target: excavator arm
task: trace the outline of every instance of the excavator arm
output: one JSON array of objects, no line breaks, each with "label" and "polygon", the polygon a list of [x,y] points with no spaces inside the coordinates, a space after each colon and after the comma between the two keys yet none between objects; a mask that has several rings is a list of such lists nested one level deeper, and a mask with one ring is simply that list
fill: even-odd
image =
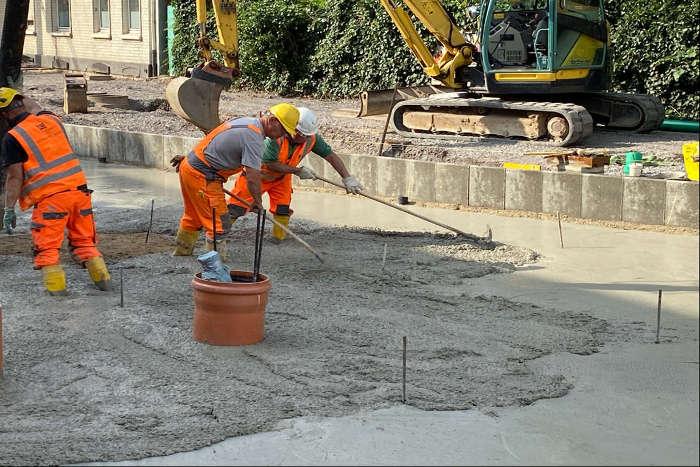
[{"label": "excavator arm", "polygon": [[[166,88],[166,97],[174,113],[198,127],[206,134],[220,124],[219,103],[221,92],[232,83],[233,78],[240,76],[236,0],[211,0],[218,34],[218,40],[209,38],[206,31],[207,13],[207,0],[196,0],[197,20],[199,35],[196,43],[202,63],[188,71],[187,76],[172,79]],[[224,65],[219,64],[214,58],[213,51],[219,51],[223,57]]]},{"label": "excavator arm", "polygon": [[416,57],[427,75],[442,82],[446,86],[452,88],[461,88],[462,84],[457,80],[457,70],[472,63],[472,57],[476,47],[467,41],[440,2],[436,0],[404,0],[405,4],[416,17],[441,44],[443,49],[442,54],[437,57],[433,56],[413,24],[407,11],[394,0],[379,0],[400,32],[405,42]]}]

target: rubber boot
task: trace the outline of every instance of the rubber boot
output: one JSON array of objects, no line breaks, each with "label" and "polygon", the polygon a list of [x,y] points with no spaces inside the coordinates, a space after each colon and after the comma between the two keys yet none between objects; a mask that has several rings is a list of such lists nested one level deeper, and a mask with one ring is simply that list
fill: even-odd
[{"label": "rubber boot", "polygon": [[199,236],[199,231],[190,231],[179,228],[177,232],[176,239],[176,248],[171,255],[176,256],[191,256],[193,252],[195,244]]},{"label": "rubber boot", "polygon": [[65,273],[61,265],[57,264],[58,265],[50,265],[42,267],[44,286],[50,295],[67,295],[66,286],[66,280]]},{"label": "rubber boot", "polygon": [[[217,238],[217,246],[216,251],[218,252],[222,262],[225,263],[229,260],[228,247],[228,239]],[[205,241],[207,251],[212,251],[214,248],[213,241],[206,237],[206,243]]]},{"label": "rubber boot", "polygon": [[103,258],[101,257],[92,257],[85,264],[91,279],[100,290],[105,291],[111,290],[111,280],[109,272]]},{"label": "rubber boot", "polygon": [[[276,224],[273,224],[272,230],[271,232],[274,239],[278,241],[283,241],[286,237],[286,232]],[[286,215],[282,215],[274,214],[273,216],[274,220],[283,225],[286,226],[289,224],[290,216]]]}]

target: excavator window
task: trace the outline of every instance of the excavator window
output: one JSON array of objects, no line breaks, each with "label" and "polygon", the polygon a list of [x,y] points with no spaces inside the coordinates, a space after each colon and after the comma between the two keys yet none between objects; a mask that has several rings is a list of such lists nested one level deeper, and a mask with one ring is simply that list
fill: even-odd
[{"label": "excavator window", "polygon": [[542,69],[547,67],[548,23],[548,8],[546,0],[514,0],[504,1],[498,0],[490,22],[489,39],[489,57],[491,68],[496,69],[509,68],[531,68]]}]

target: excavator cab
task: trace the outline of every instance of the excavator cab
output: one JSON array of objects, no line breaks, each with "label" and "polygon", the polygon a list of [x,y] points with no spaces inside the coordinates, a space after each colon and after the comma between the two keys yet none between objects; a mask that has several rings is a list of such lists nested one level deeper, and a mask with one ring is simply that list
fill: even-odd
[{"label": "excavator cab", "polygon": [[[188,70],[186,76],[172,79],[166,88],[166,97],[174,113],[207,133],[219,125],[219,102],[222,91],[230,86],[234,78],[240,74],[238,55],[238,42],[236,0],[210,0],[214,13],[218,35],[218,41],[209,37],[206,30],[207,14],[207,0],[196,0],[197,22],[200,32],[197,45],[202,63]],[[213,51],[218,51],[223,58],[223,65],[214,59]]]},{"label": "excavator cab", "polygon": [[608,31],[601,0],[481,0],[479,21],[480,27],[481,65],[485,78],[485,86],[490,93],[502,94],[555,93],[568,93],[604,90],[607,86],[606,69]]}]

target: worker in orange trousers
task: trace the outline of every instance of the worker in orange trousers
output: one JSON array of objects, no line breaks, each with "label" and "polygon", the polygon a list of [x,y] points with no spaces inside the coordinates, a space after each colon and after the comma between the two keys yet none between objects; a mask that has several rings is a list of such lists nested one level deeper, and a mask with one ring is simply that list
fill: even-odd
[{"label": "worker in orange trousers", "polygon": [[[277,223],[286,226],[293,212],[290,207],[292,198],[292,174],[302,179],[314,179],[315,175],[308,169],[299,165],[307,154],[312,152],[320,156],[333,167],[342,179],[348,193],[358,194],[364,188],[355,177],[351,175],[340,158],[318,133],[318,118],[312,110],[299,106],[300,117],[295,138],[281,137],[277,139],[266,139],[263,157],[261,193],[268,193],[270,204],[270,211]],[[249,204],[253,197],[247,188],[248,182],[246,175],[241,175],[237,180],[233,190],[234,197],[229,198],[229,211],[233,221],[247,212],[245,204]],[[282,241],[286,236],[285,231],[276,224],[272,228],[273,238]]]},{"label": "worker in orange trousers", "polygon": [[90,277],[100,290],[110,290],[110,275],[101,254],[96,246],[96,237],[91,200],[91,191],[87,187],[87,181],[60,120],[56,115],[41,110],[33,100],[26,98],[14,89],[0,87],[0,118],[4,119],[9,129],[0,143],[0,166],[6,169],[5,205],[3,216],[3,224],[5,232],[11,235],[16,225],[15,203],[24,211],[33,208],[31,222],[31,232],[34,251],[34,268],[42,270],[45,289],[52,295],[66,295],[66,275],[60,264],[59,250],[63,242],[66,228],[73,258],[88,269]]},{"label": "worker in orange trousers", "polygon": [[216,234],[217,249],[223,260],[227,259],[227,237],[231,227],[231,220],[222,186],[232,175],[246,171],[247,188],[251,195],[251,204],[256,208],[262,208],[260,185],[261,158],[265,137],[278,138],[286,134],[294,135],[300,112],[292,104],[282,103],[271,107],[266,115],[256,118],[245,117],[226,121],[207,134],[193,149],[187,156],[177,156],[170,161],[179,173],[180,184],[184,207],[176,239],[175,256],[188,256],[192,254],[200,229],[204,229],[207,250],[212,250],[214,246],[214,235]]}]

